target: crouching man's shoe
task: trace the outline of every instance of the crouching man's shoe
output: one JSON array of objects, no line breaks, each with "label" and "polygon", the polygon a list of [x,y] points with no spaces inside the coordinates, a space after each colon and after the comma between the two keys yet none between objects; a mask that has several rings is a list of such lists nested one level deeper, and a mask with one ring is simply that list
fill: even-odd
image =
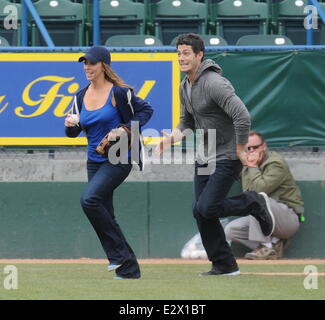
[{"label": "crouching man's shoe", "polygon": [[283,240],[279,240],[275,245],[274,243],[273,247],[276,252],[278,256],[278,258],[282,258],[284,253],[284,248],[285,250],[288,246],[289,240],[287,239],[281,239]]},{"label": "crouching man's shoe", "polygon": [[279,259],[279,256],[277,254],[276,250],[273,248],[269,248],[262,245],[260,245],[260,246],[251,252],[247,253],[245,256],[246,259],[251,260],[274,260]]}]

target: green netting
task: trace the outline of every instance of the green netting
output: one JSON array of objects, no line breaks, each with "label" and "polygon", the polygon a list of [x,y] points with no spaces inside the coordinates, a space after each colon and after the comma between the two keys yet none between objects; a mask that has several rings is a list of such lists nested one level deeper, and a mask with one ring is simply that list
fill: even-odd
[{"label": "green netting", "polygon": [[325,83],[325,52],[312,50],[298,51],[290,51],[256,52],[207,53],[205,57],[214,59],[224,70],[223,75],[231,81],[235,88],[237,93],[245,103],[252,116],[252,128],[263,133],[271,146],[325,146],[325,97],[324,93]]}]

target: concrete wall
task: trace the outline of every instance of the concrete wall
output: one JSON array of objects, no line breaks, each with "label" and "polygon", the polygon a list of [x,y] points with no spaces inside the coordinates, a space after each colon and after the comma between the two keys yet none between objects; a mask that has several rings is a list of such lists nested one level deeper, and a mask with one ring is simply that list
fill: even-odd
[{"label": "concrete wall", "polygon": [[[86,183],[85,154],[84,149],[50,152],[46,149],[32,152],[21,150],[0,151],[1,168],[0,179],[0,210],[1,214],[0,231],[0,258],[73,258],[86,257],[103,258],[104,254],[95,233],[80,208],[79,197]],[[152,257],[179,257],[182,247],[197,231],[191,211],[193,197],[192,190],[192,177],[193,165],[190,163],[181,165],[174,164],[168,165],[148,164],[143,172],[133,171],[127,180],[115,193],[115,206],[117,219],[139,258]],[[285,257],[300,258],[315,257],[324,259],[325,217],[325,153],[305,151],[303,152],[283,152],[302,191],[306,206],[306,221],[292,240]],[[238,257],[245,253],[245,248],[234,245],[234,252]],[[239,185],[235,185],[231,193],[234,194],[240,192]]]}]

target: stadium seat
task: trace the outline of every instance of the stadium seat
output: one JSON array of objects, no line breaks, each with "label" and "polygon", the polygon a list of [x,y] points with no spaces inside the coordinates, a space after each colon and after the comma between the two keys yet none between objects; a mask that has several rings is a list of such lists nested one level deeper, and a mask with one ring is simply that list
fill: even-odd
[{"label": "stadium seat", "polygon": [[161,39],[164,45],[169,45],[174,38],[180,34],[192,32],[199,34],[206,34],[207,12],[207,7],[206,3],[195,2],[191,0],[162,0],[152,4],[151,11],[152,16],[151,20],[154,25],[156,36]]},{"label": "stadium seat", "polygon": [[[284,1],[274,4],[274,9],[275,19],[278,29],[278,34],[286,35],[292,40],[295,45],[306,45],[306,30],[304,26],[304,20],[306,16],[304,9],[307,4],[307,0],[298,0],[294,1],[290,0],[284,0]],[[325,29],[324,25],[320,19],[318,21],[318,28],[313,31],[313,44],[317,44],[324,43],[325,39]],[[324,12],[325,12],[325,3],[319,3]]]},{"label": "stadium seat", "polygon": [[[68,0],[53,1],[49,0],[38,0],[34,5],[55,45],[58,46],[83,46],[84,30],[84,14],[83,5],[79,3],[74,3]],[[34,20],[32,23],[32,46],[42,46],[46,45]]]},{"label": "stadium seat", "polygon": [[114,35],[119,35],[144,34],[145,26],[145,7],[144,3],[129,1],[131,0],[100,0],[100,16],[101,38],[101,43],[104,44],[107,39]]},{"label": "stadium seat", "polygon": [[10,46],[10,45],[6,39],[6,38],[0,36],[0,47],[5,47]]},{"label": "stadium seat", "polygon": [[252,34],[266,34],[267,32],[269,16],[268,3],[258,2],[251,0],[224,0],[220,2],[211,4],[211,9],[210,24],[212,33],[219,35],[225,39],[230,45],[234,45],[241,36]]},{"label": "stadium seat", "polygon": [[278,45],[276,46],[287,45],[293,45],[292,41],[287,37],[282,35],[247,35],[240,38],[239,38],[236,44],[236,45],[241,46],[251,46],[251,45],[255,46],[264,45],[271,46]]},{"label": "stadium seat", "polygon": [[116,35],[107,39],[105,43],[105,46],[114,47],[146,47],[161,46],[163,45],[160,39],[154,36],[148,35]]},{"label": "stadium seat", "polygon": [[[20,38],[21,30],[20,32],[21,14],[21,5],[5,0],[0,0],[0,36],[6,39],[9,45],[16,46],[20,44]],[[16,12],[9,6],[16,7],[17,11],[17,27],[16,29],[13,21],[16,17],[14,16]]]},{"label": "stadium seat", "polygon": [[[226,46],[228,45],[226,41],[222,37],[215,35],[201,35],[199,36],[203,39],[205,46]],[[171,43],[171,46],[175,46],[178,38],[178,36],[174,38]]]}]

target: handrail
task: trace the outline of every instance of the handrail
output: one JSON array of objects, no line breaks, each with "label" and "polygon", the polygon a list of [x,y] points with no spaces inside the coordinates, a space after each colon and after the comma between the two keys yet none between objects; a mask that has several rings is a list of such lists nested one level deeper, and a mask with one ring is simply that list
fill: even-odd
[{"label": "handrail", "polygon": [[93,45],[99,45],[100,43],[100,4],[99,0],[93,0]]},{"label": "handrail", "polygon": [[27,23],[28,19],[28,14],[27,7],[24,1],[22,1],[22,7],[21,12],[22,16],[21,27],[21,42],[22,46],[28,46],[28,27]]},{"label": "handrail", "polygon": [[325,13],[321,7],[320,6],[318,2],[318,0],[308,0],[311,4],[312,5],[316,7],[319,15],[322,20],[322,21],[325,25]]},{"label": "handrail", "polygon": [[[221,46],[217,47],[213,46],[206,46],[205,51],[208,52],[217,52],[215,53],[223,52],[227,53],[236,52],[263,51],[296,51],[311,50],[316,51],[321,50],[325,50],[325,45],[312,45],[308,46],[304,45],[276,46],[237,46],[234,45],[230,46]],[[3,47],[0,46],[0,52],[12,53],[17,52],[17,53],[42,52],[48,53],[49,52],[53,52],[64,53],[62,52],[78,53],[87,51],[89,48],[88,46],[78,47],[40,47],[42,46],[34,47],[23,47],[19,46]],[[176,50],[174,46],[161,46],[157,47],[109,47],[110,52],[123,53],[176,53]]]},{"label": "handrail", "polygon": [[55,45],[52,40],[44,24],[32,3],[31,0],[23,0],[22,3],[22,45],[24,46],[28,46],[28,32],[27,21],[28,19],[27,8],[33,17],[48,47],[55,47]]}]

